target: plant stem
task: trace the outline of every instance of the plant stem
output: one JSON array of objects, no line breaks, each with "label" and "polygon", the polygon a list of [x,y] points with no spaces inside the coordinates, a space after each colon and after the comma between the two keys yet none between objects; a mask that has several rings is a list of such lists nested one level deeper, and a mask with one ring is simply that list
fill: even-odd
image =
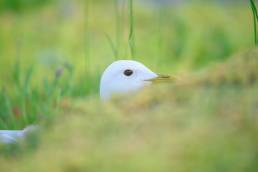
[{"label": "plant stem", "polygon": [[115,60],[118,60],[118,48],[117,48],[112,40],[108,34],[105,34],[107,40],[112,50],[112,52],[114,56]]},{"label": "plant stem", "polygon": [[250,0],[250,3],[253,14],[253,18],[254,30],[254,37],[255,45],[258,45],[257,36],[257,27],[258,15],[256,6],[254,1],[252,0]]},{"label": "plant stem", "polygon": [[84,72],[85,74],[88,73],[88,72],[90,68],[90,57],[91,59],[90,54],[91,56],[90,47],[91,49],[90,41],[91,43],[90,38],[90,28],[89,24],[90,20],[90,6],[91,0],[87,0],[85,4],[85,10],[84,15],[85,19],[84,24],[85,34],[84,32],[83,39],[84,39],[83,42],[85,45],[85,50],[84,54],[85,54],[84,58],[85,68],[84,66],[85,71]]},{"label": "plant stem", "polygon": [[129,0],[129,18],[130,22],[129,24],[130,28],[128,41],[130,49],[131,54],[131,58],[134,59],[135,53],[135,43],[134,28],[134,23],[133,8],[133,0]]},{"label": "plant stem", "polygon": [[120,43],[120,39],[121,39],[120,37],[121,33],[120,24],[121,26],[120,21],[120,17],[119,4],[118,0],[115,0],[114,2],[115,8],[115,12],[116,24],[115,28],[116,27],[116,44],[115,59],[117,60],[119,55]]}]

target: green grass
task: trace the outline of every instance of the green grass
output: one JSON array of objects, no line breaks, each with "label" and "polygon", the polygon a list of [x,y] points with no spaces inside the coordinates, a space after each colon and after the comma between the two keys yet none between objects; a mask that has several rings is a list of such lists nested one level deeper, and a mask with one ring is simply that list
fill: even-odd
[{"label": "green grass", "polygon": [[134,22],[134,7],[133,2],[134,2],[133,0],[129,0],[128,3],[129,19],[130,23],[129,21],[129,28],[130,26],[129,32],[128,43],[130,48],[131,58],[134,59],[135,57],[135,38],[134,27],[135,29]]},{"label": "green grass", "polygon": [[[37,149],[30,153],[21,153],[6,157],[0,156],[0,171],[17,171],[21,172],[36,171],[99,171],[165,171],[176,171],[180,172],[195,171],[216,172],[214,171],[228,172],[257,171],[258,149],[258,120],[257,116],[258,110],[257,106],[258,100],[257,96],[258,90],[258,50],[254,49],[234,56],[224,62],[184,78],[176,83],[165,85],[154,85],[140,94],[126,99],[118,97],[112,102],[105,104],[101,103],[96,96],[89,99],[68,99],[60,104],[62,110],[52,125],[44,128],[44,133],[40,135],[41,141]],[[23,142],[18,150],[22,152],[28,148]]]},{"label": "green grass", "polygon": [[253,14],[253,18],[254,32],[254,38],[255,44],[258,44],[257,39],[257,23],[258,17],[256,5],[254,1],[252,0],[250,0],[250,3]]}]

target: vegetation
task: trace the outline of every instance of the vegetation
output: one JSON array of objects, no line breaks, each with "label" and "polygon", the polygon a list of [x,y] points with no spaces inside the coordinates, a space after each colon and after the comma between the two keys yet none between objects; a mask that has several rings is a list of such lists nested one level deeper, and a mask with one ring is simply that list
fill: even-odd
[{"label": "vegetation", "polygon": [[[134,59],[141,61],[154,70],[163,73],[183,73],[187,74],[228,58],[230,54],[244,50],[252,45],[251,30],[251,19],[249,9],[242,6],[232,7],[228,6],[224,8],[217,5],[185,5],[171,10],[172,7],[167,7],[151,9],[147,9],[141,6],[135,5],[134,13],[127,17],[127,11],[132,13],[132,9],[125,8],[127,4],[118,5],[102,2],[96,3],[80,1],[76,3],[66,4],[61,1],[57,3],[51,3],[42,7],[36,12],[25,12],[18,15],[10,13],[4,13],[0,17],[3,24],[0,29],[0,54],[2,66],[0,70],[1,81],[0,106],[0,129],[20,129],[32,123],[36,123],[45,119],[49,119],[54,115],[58,102],[64,97],[86,97],[97,95],[99,78],[105,67],[115,59],[135,57]],[[106,34],[110,38],[108,42]],[[103,14],[102,18],[97,16]]]},{"label": "vegetation", "polygon": [[[208,172],[219,171],[254,171],[258,169],[257,163],[258,147],[258,120],[257,116],[258,110],[257,86],[258,70],[258,49],[231,57],[226,63],[220,64],[172,85],[155,85],[137,96],[129,99],[119,98],[107,104],[102,104],[96,97],[88,100],[69,99],[61,103],[62,110],[51,127],[45,128],[38,148],[31,154],[20,154],[18,160],[11,157],[0,160],[2,171],[78,171],[172,171],[204,171]],[[22,144],[18,150],[22,151],[26,145]]]},{"label": "vegetation", "polygon": [[253,14],[254,28],[254,34],[255,44],[258,44],[257,39],[257,25],[258,15],[256,5],[254,1],[252,0],[250,0],[250,3]]},{"label": "vegetation", "polygon": [[[243,171],[257,171],[258,150],[257,107],[258,50],[253,47],[253,37],[251,28],[253,21],[248,4],[220,5],[209,1],[173,6],[146,7],[133,1],[86,1],[51,1],[31,7],[21,8],[30,10],[1,10],[0,45],[1,66],[0,71],[0,129],[20,129],[30,124],[39,124],[43,127],[41,131],[27,140],[23,140],[17,145],[0,145],[0,171],[125,171]],[[118,98],[106,104],[99,101],[98,88],[100,75],[107,65],[117,59],[137,59],[159,73],[179,75],[181,79],[177,83],[169,84],[155,85],[132,98]],[[256,8],[252,7],[254,13]]]}]

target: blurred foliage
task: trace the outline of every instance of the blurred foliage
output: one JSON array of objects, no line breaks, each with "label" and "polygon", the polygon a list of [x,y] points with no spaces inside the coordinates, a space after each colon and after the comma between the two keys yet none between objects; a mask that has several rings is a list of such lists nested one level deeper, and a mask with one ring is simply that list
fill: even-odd
[{"label": "blurred foliage", "polygon": [[39,7],[48,2],[50,2],[50,0],[1,0],[0,3],[0,12],[6,11],[19,12],[20,12],[37,7]]},{"label": "blurred foliage", "polygon": [[[116,0],[112,1],[85,1],[81,0],[73,1],[68,0],[64,1],[55,1],[45,4],[43,8],[39,8],[28,13],[22,13],[18,15],[5,11],[1,12],[0,19],[2,24],[0,28],[0,58],[1,62],[0,75],[0,108],[0,129],[18,129],[42,119],[48,119],[54,116],[58,102],[65,97],[76,97],[97,95],[100,75],[107,65],[117,59],[127,59],[131,57],[128,43],[129,35],[129,24],[130,18],[126,1],[120,2]],[[246,49],[253,45],[251,29],[252,23],[251,12],[248,5],[224,6],[206,3],[196,3],[177,6],[159,6],[155,7],[134,3],[134,29],[134,47],[135,59],[142,62],[155,71],[168,74],[177,73],[187,74],[200,70],[220,61],[224,61],[232,54]],[[1,1],[15,8],[14,4],[18,4],[17,9],[46,2],[32,1],[35,3],[27,3],[30,1]]]}]

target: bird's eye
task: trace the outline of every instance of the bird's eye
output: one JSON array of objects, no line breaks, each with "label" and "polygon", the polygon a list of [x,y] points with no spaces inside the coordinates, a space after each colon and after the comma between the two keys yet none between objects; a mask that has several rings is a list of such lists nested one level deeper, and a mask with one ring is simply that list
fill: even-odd
[{"label": "bird's eye", "polygon": [[131,76],[133,73],[133,71],[129,69],[128,69],[124,71],[124,75],[127,76]]}]

